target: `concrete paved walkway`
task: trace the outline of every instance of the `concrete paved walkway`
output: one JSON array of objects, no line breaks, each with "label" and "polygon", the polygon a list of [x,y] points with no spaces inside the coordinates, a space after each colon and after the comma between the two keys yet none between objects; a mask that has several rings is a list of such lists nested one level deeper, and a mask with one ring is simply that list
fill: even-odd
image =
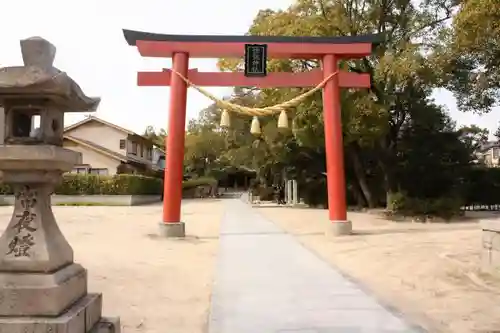
[{"label": "concrete paved walkway", "polygon": [[293,333],[420,332],[391,313],[333,268],[303,247],[291,236],[285,233],[246,204],[238,200],[228,200],[228,205],[222,222],[219,255],[214,285],[209,323],[209,333]]}]

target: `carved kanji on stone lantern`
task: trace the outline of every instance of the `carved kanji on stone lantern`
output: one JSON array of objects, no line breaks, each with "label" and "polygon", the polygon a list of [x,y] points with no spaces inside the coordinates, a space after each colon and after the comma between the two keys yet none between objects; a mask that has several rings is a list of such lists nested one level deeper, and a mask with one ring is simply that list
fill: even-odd
[{"label": "carved kanji on stone lantern", "polygon": [[[0,146],[0,167],[2,182],[13,186],[15,197],[14,211],[11,220],[0,239],[0,332],[46,332],[71,333],[104,332],[120,332],[119,320],[101,319],[102,294],[87,294],[87,271],[80,265],[73,262],[73,250],[59,229],[51,208],[51,194],[64,173],[71,170],[73,166],[81,161],[81,154],[62,148],[64,117],[65,112],[95,111],[100,99],[86,97],[77,84],[65,73],[52,66],[57,48],[39,36],[20,41],[24,66],[0,68],[0,107],[5,109],[4,136],[4,144]],[[40,116],[40,128],[33,132],[33,120],[35,116]]]}]

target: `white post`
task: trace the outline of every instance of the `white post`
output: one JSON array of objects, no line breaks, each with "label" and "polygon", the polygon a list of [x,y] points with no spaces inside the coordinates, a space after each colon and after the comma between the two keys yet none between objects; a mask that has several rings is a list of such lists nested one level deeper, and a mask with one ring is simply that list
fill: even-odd
[{"label": "white post", "polygon": [[286,204],[292,204],[292,194],[293,196],[292,182],[291,180],[287,180],[286,185]]},{"label": "white post", "polygon": [[288,189],[287,187],[288,181],[285,177],[284,180],[284,198],[285,202],[287,201],[288,197]]},{"label": "white post", "polygon": [[294,205],[298,204],[299,200],[298,195],[298,185],[296,180],[293,180],[292,183],[293,192],[292,201],[293,205]]},{"label": "white post", "polygon": [[5,109],[0,107],[0,144],[4,144],[5,132]]},{"label": "white post", "polygon": [[299,190],[297,185],[297,181],[295,180],[293,180],[293,204],[295,205],[299,203]]}]

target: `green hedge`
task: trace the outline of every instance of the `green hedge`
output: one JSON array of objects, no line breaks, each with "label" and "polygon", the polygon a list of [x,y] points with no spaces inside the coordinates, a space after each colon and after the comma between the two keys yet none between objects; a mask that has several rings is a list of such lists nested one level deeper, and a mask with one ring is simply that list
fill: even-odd
[{"label": "green hedge", "polygon": [[407,196],[405,193],[399,192],[393,194],[390,199],[391,213],[398,215],[411,216],[440,217],[446,219],[450,219],[455,216],[460,215],[461,209],[463,202],[461,198],[456,196],[451,196],[429,199],[415,198]]},{"label": "green hedge", "polygon": [[395,193],[391,199],[391,205],[393,213],[405,215],[427,215],[448,218],[458,214],[462,207],[472,207],[486,209],[497,209],[500,205],[500,168],[489,168],[479,166],[472,167],[465,171],[461,179],[457,179],[458,186],[456,191],[446,196],[437,198],[415,198],[407,196],[405,193]]},{"label": "green hedge", "polygon": [[193,188],[200,186],[214,186],[218,183],[217,179],[210,177],[201,177],[199,178],[191,179],[184,181],[183,182],[182,186],[184,190],[185,190]]},{"label": "green hedge", "polygon": [[465,206],[485,206],[500,205],[500,168],[494,168],[476,167],[470,169],[465,176],[462,183],[462,190]]},{"label": "green hedge", "polygon": [[[55,188],[55,194],[64,195],[158,195],[162,193],[163,188],[161,179],[137,175],[122,174],[111,176],[88,175],[78,174],[64,174],[62,183]],[[7,184],[0,184],[0,194],[12,194],[12,190]]]}]

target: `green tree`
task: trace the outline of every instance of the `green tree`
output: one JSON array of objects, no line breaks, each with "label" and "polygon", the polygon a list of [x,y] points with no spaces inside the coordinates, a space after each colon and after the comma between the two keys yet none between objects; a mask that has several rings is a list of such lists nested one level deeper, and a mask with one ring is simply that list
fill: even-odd
[{"label": "green tree", "polygon": [[[262,153],[266,146],[261,144],[249,131],[251,118],[235,114],[231,114],[231,126],[228,130],[219,126],[222,111],[214,103],[200,112],[198,117],[189,121],[187,128],[185,154],[185,166],[188,171],[193,171],[200,175],[233,167],[232,170],[242,167],[253,170],[255,166],[260,164],[263,157]],[[256,103],[256,96],[246,89],[235,89],[233,95],[227,98],[235,103],[243,105],[252,105]]]},{"label": "green tree", "polygon": [[203,129],[196,132],[187,132],[185,142],[184,167],[190,172],[194,172],[200,176],[205,176],[210,174],[211,170],[216,169],[219,165],[219,159],[226,146],[224,137],[220,133],[207,129]]},{"label": "green tree", "polygon": [[143,136],[147,138],[152,141],[155,145],[162,149],[165,149],[165,145],[166,133],[164,129],[159,129],[157,132],[153,126],[147,126],[143,134]]},{"label": "green tree", "polygon": [[447,57],[442,60],[447,62],[442,68],[449,73],[448,80],[449,86],[456,94],[460,108],[467,111],[482,112],[489,112],[492,106],[499,102],[500,80],[500,6],[497,0],[465,0],[453,22],[453,30],[445,45]]},{"label": "green tree", "polygon": [[499,126],[494,133],[494,135],[498,142],[499,140],[500,142],[500,126]]},{"label": "green tree", "polygon": [[[442,43],[440,39],[456,5],[453,0],[427,0],[418,5],[413,1],[359,0],[299,0],[288,9],[278,11],[262,10],[255,19],[248,33],[254,35],[308,35],[317,36],[358,35],[372,33],[385,34],[386,41],[377,47],[372,56],[364,59],[345,61],[342,65],[355,72],[368,72],[372,77],[372,88],[367,91],[343,91],[343,116],[346,150],[354,170],[353,174],[371,205],[375,204],[374,195],[370,193],[366,170],[373,168],[374,161],[381,173],[388,198],[400,189],[397,166],[398,146],[402,131],[411,122],[414,110],[426,104],[433,88],[441,82],[435,69],[432,47]],[[319,94],[297,108],[295,115],[298,130],[304,128],[302,137],[298,141],[300,145],[322,146],[322,116],[321,99]],[[297,89],[266,89],[261,91],[261,105],[270,105],[288,99],[302,91]],[[299,71],[320,66],[316,61],[290,61],[274,60],[269,63],[270,70]],[[222,69],[236,69],[242,65],[236,61],[223,59],[218,63]]]},{"label": "green tree", "polygon": [[475,152],[480,148],[486,143],[488,142],[489,130],[484,128],[481,128],[476,125],[472,125],[468,126],[462,126],[458,131],[459,136],[471,153],[471,154]]},{"label": "green tree", "polygon": [[[476,144],[475,140],[468,140],[466,145],[462,140],[465,129],[455,130],[455,124],[441,107],[431,103],[423,104],[413,110],[411,126],[405,126],[401,133],[401,138],[399,142],[398,169],[400,176],[400,186],[411,197],[434,199],[451,196],[459,190],[464,170],[469,167],[472,158],[471,149]],[[472,126],[471,132],[482,133],[479,128]],[[480,134],[478,140],[485,140]]]},{"label": "green tree", "polygon": [[[257,15],[248,33],[255,35],[311,35],[315,36],[358,35],[372,33],[384,34],[386,41],[374,49],[373,55],[364,59],[342,61],[341,66],[353,72],[368,72],[372,78],[372,88],[364,90],[344,90],[341,94],[346,170],[349,202],[372,207],[382,204],[392,207],[393,198],[402,193],[421,201],[432,200],[436,202],[458,190],[464,177],[462,171],[470,165],[471,152],[488,134],[482,130],[472,126],[458,130],[445,111],[430,98],[433,88],[446,86],[458,91],[459,83],[471,76],[474,68],[464,61],[465,57],[451,47],[456,34],[446,26],[457,7],[455,0],[423,0],[418,3],[408,0],[298,0],[289,9],[280,11],[264,10]],[[308,202],[315,205],[326,202],[324,129],[321,92],[311,96],[293,111],[293,131],[281,131],[276,128],[276,117],[261,117],[263,136],[255,137],[249,133],[251,117],[233,114],[231,129],[220,129],[219,124],[221,111],[214,105],[200,112],[200,116],[189,123],[186,141],[186,165],[200,174],[214,168],[237,167],[243,166],[258,171],[260,182],[269,185],[285,176],[296,179]],[[238,89],[228,99],[233,103],[250,106],[265,106],[277,104],[302,93],[303,89]],[[270,71],[303,71],[319,67],[318,61],[271,60],[268,65]],[[242,69],[240,59],[220,59],[220,69],[231,70]],[[431,205],[426,203],[420,212],[428,212]]]}]

